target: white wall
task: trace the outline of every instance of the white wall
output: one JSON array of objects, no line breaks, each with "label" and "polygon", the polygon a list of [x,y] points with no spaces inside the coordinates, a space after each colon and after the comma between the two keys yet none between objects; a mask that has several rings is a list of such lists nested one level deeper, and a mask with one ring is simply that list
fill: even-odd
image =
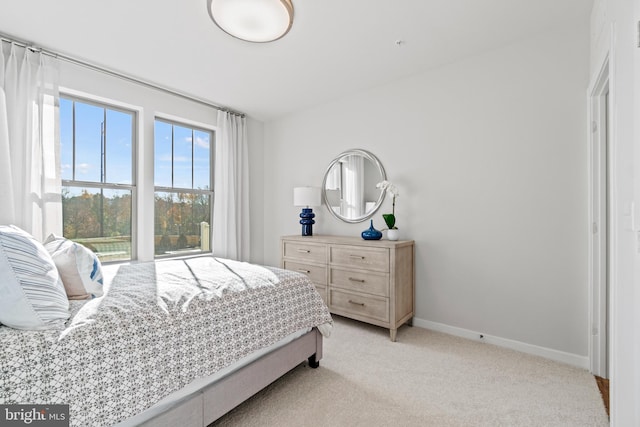
[{"label": "white wall", "polygon": [[[586,101],[589,61],[589,35],[587,23],[580,27],[553,31],[413,77],[373,89],[265,124],[265,202],[264,262],[279,265],[279,236],[299,233],[298,208],[292,206],[292,187],[321,184],[325,168],[336,155],[348,148],[363,148],[379,156],[391,181],[401,189],[396,210],[401,237],[416,240],[416,317],[424,323],[455,327],[577,355],[580,364],[587,362],[587,324]],[[369,223],[352,225],[338,222],[323,207],[318,209],[314,233],[358,235]],[[375,214],[374,223],[380,229],[384,223],[380,214]],[[388,198],[380,213],[391,211]]]},{"label": "white wall", "polygon": [[264,136],[264,125],[262,122],[248,118],[247,120],[249,149],[250,186],[250,236],[251,240],[250,255],[250,261],[259,264],[264,264],[264,240],[265,236],[264,231],[265,226],[264,219],[265,204],[264,197],[264,170],[265,172],[263,134]]},{"label": "white wall", "polygon": [[637,172],[640,168],[640,146],[637,141],[640,134],[640,53],[638,46],[638,22],[640,18],[640,0],[595,0],[591,22],[591,75],[594,80],[605,58],[609,58],[611,118],[610,123],[610,145],[613,174],[612,181],[613,228],[611,242],[611,267],[614,271],[610,286],[610,370],[611,426],[640,426],[640,334],[640,235],[640,212],[636,209],[634,222],[632,204],[640,205],[640,183],[637,179]]},{"label": "white wall", "polygon": [[[60,86],[66,89],[100,98],[104,101],[123,104],[138,111],[140,119],[138,154],[143,159],[139,164],[137,184],[139,196],[138,205],[139,227],[138,234],[138,260],[151,260],[154,256],[153,237],[154,233],[153,222],[147,219],[153,217],[153,166],[154,150],[153,141],[154,119],[157,114],[197,123],[215,129],[217,120],[217,109],[156,90],[67,62],[61,61]],[[258,262],[262,261],[263,236],[261,219],[262,215],[262,192],[259,186],[262,180],[263,162],[263,123],[248,117],[248,129],[251,175],[250,184],[252,189],[257,188],[257,191],[251,191],[251,203],[253,207],[251,213],[251,240],[252,246],[251,257]]]}]

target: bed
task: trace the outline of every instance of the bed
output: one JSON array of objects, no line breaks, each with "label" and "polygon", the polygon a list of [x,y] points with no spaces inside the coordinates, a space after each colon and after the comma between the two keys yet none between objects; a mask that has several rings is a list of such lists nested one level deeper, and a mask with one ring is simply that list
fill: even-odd
[{"label": "bed", "polygon": [[322,338],[330,333],[332,322],[328,309],[307,276],[291,271],[205,256],[118,265],[105,267],[104,295],[88,300],[70,301],[70,318],[60,330],[20,330],[0,325],[0,404],[69,404],[71,426],[145,425],[154,426],[206,426],[302,362],[316,368],[322,356]]}]

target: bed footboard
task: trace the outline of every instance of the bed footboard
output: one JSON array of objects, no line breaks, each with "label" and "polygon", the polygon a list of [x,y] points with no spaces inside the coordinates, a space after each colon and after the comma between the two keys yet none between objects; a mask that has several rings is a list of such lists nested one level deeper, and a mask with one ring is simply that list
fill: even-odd
[{"label": "bed footboard", "polygon": [[219,418],[270,384],[307,359],[310,367],[317,368],[322,357],[322,334],[314,327],[311,331],[285,345],[266,354],[262,357],[211,384],[205,386],[196,392],[167,407],[154,407],[117,425],[119,427],[135,426],[160,427],[174,427],[178,425],[182,427],[205,427]]},{"label": "bed footboard", "polygon": [[322,335],[314,328],[312,331],[295,340],[288,345],[275,350],[230,376],[223,379],[204,390],[204,415],[205,425],[216,420],[267,386],[305,360],[313,356],[317,358],[322,356]]}]

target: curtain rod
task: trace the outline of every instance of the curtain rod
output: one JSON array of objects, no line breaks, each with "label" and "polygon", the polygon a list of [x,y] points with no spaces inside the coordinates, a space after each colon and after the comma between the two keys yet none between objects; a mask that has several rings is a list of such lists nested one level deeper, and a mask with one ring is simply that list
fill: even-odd
[{"label": "curtain rod", "polygon": [[100,66],[87,61],[50,50],[45,48],[0,32],[0,40],[9,43],[37,52],[77,65],[134,83],[156,90],[160,91],[207,106],[223,111],[243,117],[245,117],[245,114],[216,104],[207,100],[190,95],[140,78]]}]

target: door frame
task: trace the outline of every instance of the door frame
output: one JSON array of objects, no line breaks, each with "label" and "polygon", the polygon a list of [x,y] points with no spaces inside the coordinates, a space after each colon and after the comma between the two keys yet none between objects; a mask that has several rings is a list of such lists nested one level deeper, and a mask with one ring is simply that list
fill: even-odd
[{"label": "door frame", "polygon": [[611,180],[613,176],[613,165],[611,161],[613,149],[609,131],[611,112],[607,110],[607,95],[609,91],[609,56],[605,57],[598,73],[592,81],[588,90],[588,132],[589,138],[588,171],[588,219],[589,231],[588,244],[589,310],[589,360],[591,373],[604,378],[609,378],[608,362],[610,358],[608,339],[610,332],[606,314],[610,312],[608,290],[615,275],[610,271],[614,265],[613,241],[615,237],[609,230],[614,229],[615,213],[615,196]]}]

